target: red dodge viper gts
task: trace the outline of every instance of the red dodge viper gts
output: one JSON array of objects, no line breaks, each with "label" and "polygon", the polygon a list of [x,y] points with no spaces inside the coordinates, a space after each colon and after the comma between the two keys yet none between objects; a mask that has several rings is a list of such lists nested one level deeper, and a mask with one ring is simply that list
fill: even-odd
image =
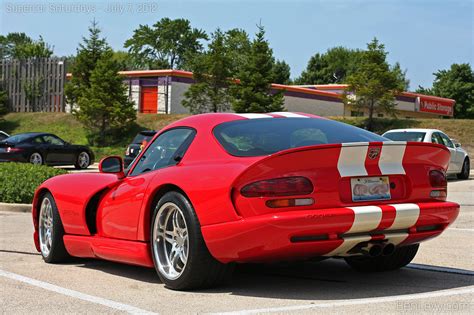
[{"label": "red dodge viper gts", "polygon": [[89,173],[62,175],[46,180],[36,191],[33,204],[34,240],[46,263],[58,263],[71,256],[97,258],[155,268],[162,282],[171,289],[182,290],[215,286],[230,274],[235,263],[338,257],[345,259],[350,266],[361,271],[385,271],[403,267],[413,259],[421,242],[439,235],[456,219],[460,205],[446,201],[447,185],[445,173],[451,155],[446,147],[436,144],[412,142],[395,142],[356,127],[303,113],[278,112],[266,114],[238,114],[228,113],[195,115],[173,123],[157,133],[125,171],[120,157],[107,157],[100,162],[100,173]]}]

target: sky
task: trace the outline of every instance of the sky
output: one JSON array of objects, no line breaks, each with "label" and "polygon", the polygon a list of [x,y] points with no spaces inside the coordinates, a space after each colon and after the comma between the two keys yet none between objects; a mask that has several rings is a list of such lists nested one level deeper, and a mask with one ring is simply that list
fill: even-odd
[{"label": "sky", "polygon": [[53,48],[56,55],[62,56],[74,54],[82,37],[87,35],[87,28],[93,19],[97,20],[110,45],[115,49],[123,49],[123,43],[133,35],[133,31],[141,24],[151,25],[163,17],[188,19],[193,27],[202,29],[209,33],[219,27],[223,30],[240,27],[253,35],[256,31],[256,25],[260,23],[265,27],[267,36],[276,58],[285,60],[291,67],[292,78],[298,77],[305,68],[310,57],[318,52],[322,53],[333,46],[344,46],[350,48],[365,48],[367,43],[375,36],[385,45],[390,63],[399,62],[410,80],[410,89],[415,90],[418,86],[431,87],[434,78],[433,73],[440,69],[448,69],[452,63],[474,63],[474,0],[332,0],[220,0],[169,0],[125,0],[97,1],[81,0],[59,1],[27,1],[0,0],[0,33],[4,35],[10,32],[24,32],[35,40],[41,35]]}]

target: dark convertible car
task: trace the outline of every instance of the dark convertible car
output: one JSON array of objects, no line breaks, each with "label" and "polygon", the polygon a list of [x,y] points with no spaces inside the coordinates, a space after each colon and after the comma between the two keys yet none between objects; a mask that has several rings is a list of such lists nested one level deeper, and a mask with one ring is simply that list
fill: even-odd
[{"label": "dark convertible car", "polygon": [[0,142],[0,161],[21,162],[29,162],[33,164],[62,165],[73,165],[79,169],[85,169],[94,162],[94,156],[92,151],[86,146],[70,144],[53,134],[33,132],[31,133],[23,133],[14,135],[7,138]]}]

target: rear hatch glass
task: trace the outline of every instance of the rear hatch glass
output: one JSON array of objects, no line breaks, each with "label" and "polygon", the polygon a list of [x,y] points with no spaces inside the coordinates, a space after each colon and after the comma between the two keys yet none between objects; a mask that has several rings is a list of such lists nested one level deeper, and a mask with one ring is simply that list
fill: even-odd
[{"label": "rear hatch glass", "polygon": [[214,128],[214,134],[219,142],[229,154],[236,156],[246,157],[267,155],[288,149],[312,145],[357,142],[380,142],[387,141],[388,139],[362,129],[332,120],[309,118],[268,118],[266,119],[259,119],[241,120],[224,123],[219,125]]}]

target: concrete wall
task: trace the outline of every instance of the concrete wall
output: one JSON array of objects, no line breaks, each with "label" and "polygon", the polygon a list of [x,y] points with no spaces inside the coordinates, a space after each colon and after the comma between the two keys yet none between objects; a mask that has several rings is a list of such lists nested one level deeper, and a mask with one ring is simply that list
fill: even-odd
[{"label": "concrete wall", "polygon": [[344,112],[344,104],[341,102],[336,102],[314,99],[308,98],[304,98],[289,96],[285,95],[284,99],[284,104],[285,108],[289,111],[296,112],[301,112],[313,114],[323,116],[342,116]]},{"label": "concrete wall", "polygon": [[183,107],[181,103],[184,98],[184,94],[189,88],[190,84],[186,83],[178,82],[172,82],[170,85],[170,114],[185,114],[190,112],[187,108]]}]

